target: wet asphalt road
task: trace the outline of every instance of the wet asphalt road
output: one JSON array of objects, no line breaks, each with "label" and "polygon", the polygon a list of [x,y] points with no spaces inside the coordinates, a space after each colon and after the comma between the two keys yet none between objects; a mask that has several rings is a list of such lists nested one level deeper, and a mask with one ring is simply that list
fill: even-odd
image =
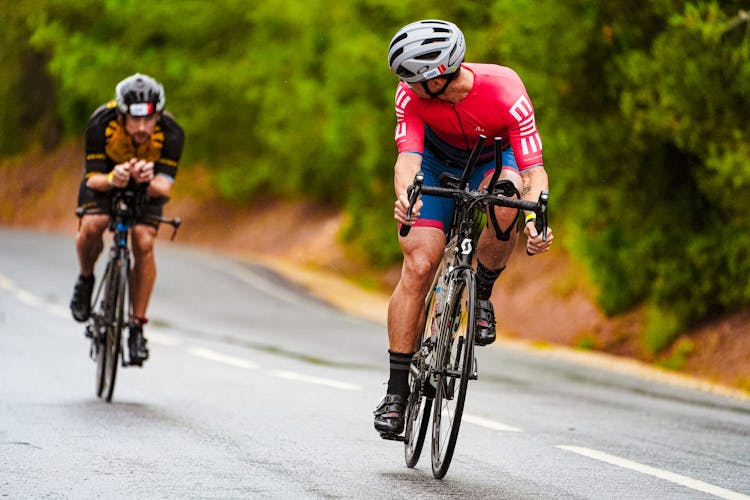
[{"label": "wet asphalt road", "polygon": [[404,467],[402,444],[382,441],[372,429],[372,409],[384,393],[387,374],[385,327],[345,315],[320,302],[268,270],[161,241],[157,250],[159,277],[152,302],[149,329],[152,357],[143,368],[121,369],[111,405],[94,396],[94,368],[81,327],[70,318],[67,305],[76,273],[73,239],[0,228],[0,497],[17,498],[599,498],[750,498],[750,402],[594,368],[528,352],[494,346],[479,351],[480,379],[470,385],[465,418],[453,463],[444,481],[432,479],[427,445],[415,470]]}]

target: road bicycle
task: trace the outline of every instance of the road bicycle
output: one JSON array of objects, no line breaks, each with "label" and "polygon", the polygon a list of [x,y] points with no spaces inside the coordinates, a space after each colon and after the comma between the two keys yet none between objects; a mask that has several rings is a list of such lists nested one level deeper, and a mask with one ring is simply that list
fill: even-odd
[{"label": "road bicycle", "polygon": [[[170,219],[155,215],[145,214],[144,209],[146,201],[145,186],[115,190],[112,199],[112,210],[108,228],[113,234],[113,241],[109,251],[108,261],[92,302],[93,308],[86,327],[86,336],[91,338],[90,356],[96,363],[96,396],[111,402],[115,386],[118,364],[126,367],[141,364],[125,357],[122,334],[123,329],[133,324],[133,315],[130,293],[131,252],[128,244],[131,228],[137,219],[169,224],[173,227],[172,241],[181,223],[179,218]],[[80,208],[76,213],[80,216],[84,213]]]},{"label": "road bicycle", "polygon": [[[430,291],[425,300],[426,319],[425,326],[410,367],[409,381],[411,393],[405,406],[405,435],[388,437],[404,441],[406,465],[411,468],[417,464],[425,441],[430,415],[432,419],[432,470],[435,478],[443,478],[448,471],[456,445],[469,381],[478,379],[478,368],[474,350],[475,327],[476,279],[473,264],[479,236],[487,221],[487,212],[495,206],[506,207],[536,212],[536,227],[546,242],[548,193],[542,192],[537,202],[522,200],[513,183],[507,180],[498,182],[501,165],[502,140],[495,137],[496,169],[488,185],[484,190],[469,190],[468,184],[473,168],[486,137],[481,135],[468,159],[461,178],[450,174],[441,174],[440,187],[423,186],[424,176],[420,171],[409,188],[410,202],[407,220],[411,217],[411,210],[420,194],[451,198],[455,200],[453,220],[447,234],[443,260],[436,272]],[[410,226],[402,225],[401,234],[407,236]]]}]

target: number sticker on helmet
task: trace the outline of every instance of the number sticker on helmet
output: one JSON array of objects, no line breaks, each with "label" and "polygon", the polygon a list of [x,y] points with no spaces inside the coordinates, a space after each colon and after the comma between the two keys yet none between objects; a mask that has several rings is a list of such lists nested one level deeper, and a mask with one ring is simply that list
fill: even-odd
[{"label": "number sticker on helmet", "polygon": [[129,114],[132,116],[138,117],[151,115],[153,112],[153,103],[137,103],[129,105]]}]

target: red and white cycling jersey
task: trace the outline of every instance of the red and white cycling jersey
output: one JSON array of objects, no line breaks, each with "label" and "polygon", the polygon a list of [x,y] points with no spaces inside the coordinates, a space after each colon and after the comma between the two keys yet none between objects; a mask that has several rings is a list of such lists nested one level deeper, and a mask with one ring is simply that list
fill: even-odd
[{"label": "red and white cycling jersey", "polygon": [[462,63],[462,71],[470,71],[475,75],[471,92],[458,103],[453,104],[441,99],[421,99],[403,81],[398,85],[395,98],[397,124],[395,130],[395,138],[399,153],[404,152],[424,153],[425,143],[425,126],[448,148],[443,153],[450,156],[453,148],[465,151],[471,150],[481,134],[489,138],[502,137],[505,145],[510,141],[519,170],[543,164],[541,139],[536,126],[534,110],[520,77],[512,69],[497,65],[470,63]]}]

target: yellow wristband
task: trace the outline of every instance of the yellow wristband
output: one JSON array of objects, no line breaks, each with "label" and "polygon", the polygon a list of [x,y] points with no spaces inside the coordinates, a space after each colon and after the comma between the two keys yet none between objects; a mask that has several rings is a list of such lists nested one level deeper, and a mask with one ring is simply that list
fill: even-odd
[{"label": "yellow wristband", "polygon": [[107,182],[109,186],[113,186],[113,177],[114,173],[112,170],[107,176]]},{"label": "yellow wristband", "polygon": [[527,224],[531,221],[535,221],[536,219],[536,213],[534,212],[530,212],[532,213],[527,214],[525,218],[525,224]]}]

